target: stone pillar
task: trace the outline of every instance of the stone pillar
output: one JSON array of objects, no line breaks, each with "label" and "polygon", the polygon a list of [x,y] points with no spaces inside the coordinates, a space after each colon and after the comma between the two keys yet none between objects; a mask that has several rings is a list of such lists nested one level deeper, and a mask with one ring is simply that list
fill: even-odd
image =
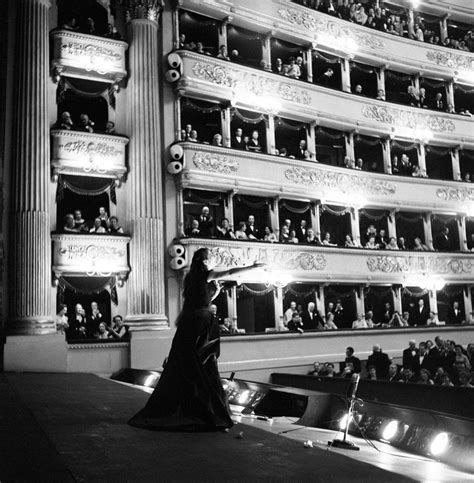
[{"label": "stone pillar", "polygon": [[321,234],[320,221],[320,202],[316,202],[312,204],[311,211],[311,226],[316,236],[320,238]]},{"label": "stone pillar", "polygon": [[176,191],[177,205],[177,233],[178,237],[185,237],[184,216],[184,209],[183,188],[181,185],[177,185]]},{"label": "stone pillar", "polygon": [[223,141],[223,146],[227,147],[231,147],[231,121],[232,117],[230,104],[228,107],[222,108],[220,112],[221,116],[221,129]]},{"label": "stone pillar", "polygon": [[[455,108],[454,91],[454,80],[452,80],[446,83],[446,94],[447,106],[448,110],[451,105],[452,107],[452,112],[455,112]],[[451,112],[451,110],[448,111]]]},{"label": "stone pillar", "polygon": [[227,48],[227,24],[231,21],[231,17],[226,17],[220,24],[218,30],[218,49],[221,45],[225,45]]},{"label": "stone pillar", "polygon": [[440,38],[443,43],[448,36],[448,27],[447,23],[448,17],[447,15],[439,19],[440,29]]},{"label": "stone pillar", "polygon": [[269,114],[265,119],[266,131],[266,150],[267,154],[274,154],[276,149],[275,133],[275,129],[274,114]]},{"label": "stone pillar", "polygon": [[429,296],[429,305],[430,311],[431,311],[437,314],[438,313],[437,298],[437,291],[434,289],[430,289],[428,290]]},{"label": "stone pillar", "polygon": [[417,147],[417,157],[418,165],[423,174],[427,174],[426,167],[425,147],[424,143],[420,143]]},{"label": "stone pillar", "polygon": [[392,287],[393,299],[393,307],[394,311],[398,311],[401,315],[402,313],[402,287],[398,285],[399,286],[396,286]]},{"label": "stone pillar", "polygon": [[326,315],[325,302],[324,285],[322,284],[318,286],[318,291],[315,291],[316,310],[321,314],[324,316]]},{"label": "stone pillar", "polygon": [[351,211],[351,232],[353,240],[357,245],[361,245],[360,228],[360,223],[359,210],[356,208],[352,208]]},{"label": "stone pillar", "polygon": [[414,13],[413,9],[408,9],[407,14],[407,22],[408,38],[414,38]]},{"label": "stone pillar", "polygon": [[379,68],[377,72],[377,90],[383,90],[385,96],[385,67],[383,66]]},{"label": "stone pillar", "polygon": [[317,161],[316,152],[316,135],[315,130],[316,124],[315,122],[311,122],[306,130],[307,134],[307,148],[310,154],[311,160]]},{"label": "stone pillar", "polygon": [[365,286],[361,285],[355,290],[356,302],[356,306],[357,314],[365,314],[365,300],[364,287]]},{"label": "stone pillar", "polygon": [[234,212],[233,199],[235,195],[237,192],[237,190],[233,190],[229,192],[228,191],[226,198],[225,197],[224,210],[224,217],[228,218],[230,226],[234,231]]},{"label": "stone pillar", "polygon": [[275,324],[275,328],[278,330],[283,330],[284,326],[284,322],[283,317],[284,316],[283,309],[283,297],[284,299],[282,287],[275,287],[274,292],[273,290],[274,298]]},{"label": "stone pillar", "polygon": [[6,326],[8,334],[46,334],[55,332],[51,302],[52,295],[50,219],[49,204],[50,160],[48,111],[49,53],[49,11],[51,4],[49,0],[21,0],[16,2],[15,77],[15,120],[12,130],[11,201],[10,226],[11,240],[9,282],[11,289],[9,304],[9,315]]},{"label": "stone pillar", "polygon": [[459,238],[459,249],[462,251],[468,251],[467,243],[466,222],[466,217],[464,216],[460,216],[458,217],[457,218],[457,223]]},{"label": "stone pillar", "polygon": [[384,164],[384,173],[388,174],[392,174],[391,157],[391,140],[389,137],[382,141],[383,166]]},{"label": "stone pillar", "polygon": [[345,59],[341,59],[341,75],[342,87],[342,91],[351,93],[351,88],[350,67],[350,62],[349,58],[343,58]]},{"label": "stone pillar", "polygon": [[345,144],[345,155],[350,157],[350,159],[355,161],[354,137],[354,132],[349,132],[351,133],[346,133],[344,134]]},{"label": "stone pillar", "polygon": [[129,23],[129,54],[130,76],[127,88],[129,102],[128,109],[128,123],[130,139],[129,148],[129,161],[130,171],[127,179],[128,199],[128,215],[131,238],[129,249],[131,270],[128,283],[128,311],[126,319],[131,328],[152,329],[168,327],[165,311],[165,253],[163,227],[162,188],[163,183],[162,170],[160,130],[159,83],[160,74],[159,69],[158,23],[161,7],[147,7],[148,3],[132,1],[129,11],[131,19]]},{"label": "stone pillar", "polygon": [[273,230],[277,238],[279,239],[280,230],[279,213],[279,202],[280,198],[276,197],[272,200],[271,204],[272,203],[270,207],[270,219],[271,227]]},{"label": "stone pillar", "polygon": [[418,73],[416,74],[415,74],[412,80],[412,84],[415,88],[417,92],[419,92],[420,86],[420,74]]},{"label": "stone pillar", "polygon": [[233,286],[229,292],[227,292],[227,298],[228,316],[232,321],[232,326],[234,327],[238,327],[237,300],[237,287]]},{"label": "stone pillar", "polygon": [[450,153],[451,155],[453,178],[456,181],[461,181],[462,179],[461,171],[460,167],[459,148],[453,148]]},{"label": "stone pillar", "polygon": [[262,49],[262,53],[261,57],[265,62],[265,69],[266,71],[270,71],[272,70],[271,59],[271,43],[272,33],[270,32],[261,39]]},{"label": "stone pillar", "polygon": [[304,58],[304,62],[306,67],[307,75],[307,81],[312,83],[313,81],[313,61],[312,63],[313,50],[315,50],[315,46],[312,44],[303,52]]},{"label": "stone pillar", "polygon": [[431,213],[426,213],[423,217],[423,221],[424,233],[425,243],[430,250],[434,250],[433,241],[432,227],[431,220]]},{"label": "stone pillar", "polygon": [[473,319],[472,306],[472,296],[471,291],[472,287],[473,286],[469,285],[464,288],[463,293],[464,302],[465,316],[466,323],[468,324],[472,323]]},{"label": "stone pillar", "polygon": [[389,237],[394,237],[397,239],[396,221],[395,214],[395,210],[391,210],[387,218],[388,233]]}]

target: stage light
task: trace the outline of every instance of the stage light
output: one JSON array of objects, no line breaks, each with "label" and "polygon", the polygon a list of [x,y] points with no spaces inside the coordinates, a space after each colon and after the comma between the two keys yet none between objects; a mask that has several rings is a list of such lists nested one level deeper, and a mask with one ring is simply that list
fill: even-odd
[{"label": "stage light", "polygon": [[349,414],[347,413],[340,419],[339,423],[339,427],[341,431],[344,431],[349,422]]},{"label": "stage light", "polygon": [[437,434],[433,440],[430,445],[430,451],[431,455],[436,456],[443,454],[446,450],[448,446],[449,441],[448,434],[444,432]]},{"label": "stage light", "polygon": [[246,390],[245,389],[240,395],[238,399],[238,403],[241,404],[243,404],[248,401],[247,400],[250,393],[250,391]]},{"label": "stage light", "polygon": [[382,439],[388,441],[392,440],[394,438],[398,431],[398,421],[394,420],[392,420],[387,424],[383,430],[382,435]]}]

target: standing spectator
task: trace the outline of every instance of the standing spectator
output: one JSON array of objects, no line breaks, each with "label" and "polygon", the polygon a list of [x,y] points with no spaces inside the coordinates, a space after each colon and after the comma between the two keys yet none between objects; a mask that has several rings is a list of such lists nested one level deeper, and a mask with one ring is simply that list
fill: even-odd
[{"label": "standing spectator", "polygon": [[75,312],[71,321],[67,334],[69,339],[84,339],[88,336],[86,315],[82,305],[77,303],[75,306]]},{"label": "standing spectator", "polygon": [[373,352],[368,358],[366,366],[368,371],[368,369],[371,366],[375,367],[377,375],[381,378],[386,378],[388,373],[388,369],[391,362],[389,356],[383,352],[380,345],[378,344],[373,346]]},{"label": "standing spectator", "polygon": [[119,339],[123,339],[128,338],[129,333],[129,329],[128,326],[123,323],[123,319],[121,315],[117,315],[113,317],[113,323],[109,331],[112,335],[115,338]]},{"label": "standing spectator", "polygon": [[67,307],[65,304],[61,304],[60,303],[58,312],[55,319],[56,331],[59,334],[65,334],[69,326],[67,314]]},{"label": "standing spectator", "polygon": [[78,231],[83,232],[87,232],[88,230],[87,226],[84,219],[82,218],[82,214],[81,210],[75,210],[74,213],[74,221],[75,227]]},{"label": "standing spectator", "polygon": [[261,237],[259,229],[255,226],[255,216],[253,215],[249,215],[248,218],[246,226],[246,234],[249,240],[259,240]]},{"label": "standing spectator", "polygon": [[309,302],[307,308],[302,315],[302,320],[304,329],[306,330],[323,329],[324,323],[319,315],[315,310],[315,302]]},{"label": "standing spectator", "polygon": [[424,305],[424,301],[423,299],[419,299],[418,303],[418,307],[415,308],[412,315],[413,315],[412,320],[414,325],[418,326],[421,325],[426,325],[427,320],[429,316],[429,309]]},{"label": "standing spectator", "polygon": [[217,237],[219,238],[228,239],[235,239],[235,235],[231,227],[230,228],[230,223],[228,219],[226,218],[222,218],[220,226],[216,226],[217,233]]},{"label": "standing spectator", "polygon": [[91,304],[91,312],[87,319],[87,323],[88,335],[91,337],[95,336],[98,333],[99,325],[103,321],[103,317],[99,309],[97,302],[93,301]]},{"label": "standing spectator", "polygon": [[350,346],[346,348],[346,355],[344,363],[346,365],[350,363],[352,364],[354,371],[354,372],[359,373],[361,372],[361,363],[360,359],[355,356],[354,355],[354,348]]},{"label": "standing spectator", "polygon": [[119,226],[118,219],[116,216],[111,216],[109,219],[110,227],[109,225],[108,231],[109,233],[114,234],[123,234],[123,230],[121,226]]},{"label": "standing spectator", "polygon": [[260,145],[259,138],[259,133],[257,130],[253,130],[255,131],[252,131],[251,138],[248,143],[247,148],[248,150],[253,152],[258,153],[262,152],[262,146]]},{"label": "standing spectator", "polygon": [[210,216],[210,211],[209,206],[204,205],[201,209],[201,212],[198,219],[199,222],[200,236],[205,237],[211,237],[213,234],[214,225],[214,221],[211,215]]},{"label": "standing spectator", "polygon": [[198,237],[202,236],[201,233],[199,225],[199,221],[197,219],[193,219],[190,227],[188,227],[185,231],[185,235],[188,237]]},{"label": "standing spectator", "polygon": [[291,320],[294,313],[297,312],[297,305],[295,301],[291,301],[290,304],[289,308],[284,312],[284,318],[283,316],[284,324],[286,327],[288,323]]},{"label": "standing spectator", "polygon": [[436,237],[435,242],[435,248],[439,251],[450,251],[451,247],[451,242],[449,236],[449,228],[447,227],[443,227],[440,232]]},{"label": "standing spectator", "polygon": [[417,361],[419,352],[417,348],[416,347],[416,341],[412,339],[412,340],[409,341],[409,347],[404,350],[403,353],[403,357],[402,359],[403,363],[403,367],[409,367],[413,369],[418,366]]},{"label": "standing spectator", "polygon": [[345,313],[340,299],[336,300],[336,305],[334,309],[334,321],[336,325],[340,328],[345,326]]},{"label": "standing spectator", "polygon": [[231,139],[231,147],[235,149],[244,150],[246,150],[246,145],[243,139],[243,132],[241,128],[237,128],[234,135]]},{"label": "standing spectator", "polygon": [[459,303],[458,301],[455,301],[448,311],[447,318],[447,320],[448,324],[453,325],[460,325],[465,323],[465,316],[463,312],[460,308]]}]

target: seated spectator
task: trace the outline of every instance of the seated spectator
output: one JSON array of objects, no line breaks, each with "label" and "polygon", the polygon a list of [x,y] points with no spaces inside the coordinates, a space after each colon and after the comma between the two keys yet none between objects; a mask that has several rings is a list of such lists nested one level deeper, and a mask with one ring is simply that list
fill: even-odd
[{"label": "seated spectator", "polygon": [[444,325],[444,323],[441,323],[438,318],[437,314],[431,311],[429,312],[429,316],[426,322],[426,325],[429,326],[435,326]]},{"label": "seated spectator", "polygon": [[422,243],[421,238],[417,237],[414,240],[414,246],[413,250],[418,251],[428,251],[428,247],[424,244]]},{"label": "seated spectator", "polygon": [[381,324],[376,324],[373,320],[373,311],[370,310],[366,312],[365,319],[368,329],[373,328],[378,326]]},{"label": "seated spectator", "polygon": [[429,370],[424,368],[421,368],[419,378],[417,382],[419,384],[431,385],[434,385],[434,381],[431,379],[431,375]]},{"label": "seated spectator", "polygon": [[413,38],[411,39],[417,40],[423,42],[424,40],[424,33],[419,23],[415,23],[414,27],[414,31],[411,37]]},{"label": "seated spectator", "polygon": [[58,129],[70,130],[74,129],[74,124],[72,120],[71,115],[68,111],[64,111],[61,115],[61,118],[56,125]]},{"label": "seated spectator", "polygon": [[444,386],[453,387],[454,385],[451,380],[450,376],[446,373],[444,373],[441,377],[441,386]]},{"label": "seated spectator", "polygon": [[332,243],[331,238],[331,236],[329,232],[326,232],[322,241],[322,245],[327,246],[337,247],[337,245],[336,243]]},{"label": "seated spectator", "polygon": [[390,237],[389,242],[385,247],[385,249],[392,250],[399,250],[399,245],[398,247],[397,241],[395,237]]},{"label": "seated spectator", "polygon": [[259,142],[259,132],[255,129],[252,133],[251,138],[248,143],[247,148],[250,151],[255,152],[257,153],[262,152],[262,147]]},{"label": "seated spectator", "polygon": [[233,49],[230,54],[230,60],[233,62],[241,62],[242,60],[241,56],[240,55],[238,50],[237,49]]},{"label": "seated spectator", "polygon": [[79,26],[78,26],[76,17],[72,16],[73,17],[69,17],[66,21],[60,28],[64,30],[76,31],[79,30]]},{"label": "seated spectator", "polygon": [[246,230],[247,226],[245,221],[242,221],[238,223],[238,227],[236,231],[235,229],[235,238],[238,240],[248,240],[248,235],[247,237]]},{"label": "seated spectator", "polygon": [[400,376],[397,364],[391,363],[393,364],[390,364],[386,380],[389,382],[399,382]]},{"label": "seated spectator", "polygon": [[212,55],[208,52],[204,50],[203,43],[201,42],[196,42],[196,47],[194,51],[195,52],[203,55],[207,55],[209,56]]},{"label": "seated spectator", "polygon": [[412,175],[414,177],[422,178],[426,178],[428,177],[426,173],[424,173],[418,165],[414,165]]},{"label": "seated spectator", "polygon": [[234,239],[236,238],[234,233],[227,218],[222,218],[220,226],[216,226],[217,233],[217,237],[219,238],[228,239]]},{"label": "seated spectator", "polygon": [[325,317],[323,329],[326,330],[338,330],[338,326],[335,324],[334,319],[334,313],[330,312],[328,312]]},{"label": "seated spectator", "polygon": [[386,100],[385,91],[381,89],[380,89],[378,90],[377,91],[377,95],[376,100],[383,101],[385,101]]},{"label": "seated spectator", "polygon": [[368,326],[366,321],[362,313],[358,313],[357,316],[357,320],[355,320],[352,324],[352,329],[368,329]]},{"label": "seated spectator", "polygon": [[294,244],[298,244],[299,242],[299,240],[297,236],[296,237],[296,232],[293,228],[291,231],[290,229],[288,243]]},{"label": "seated spectator", "polygon": [[187,139],[188,142],[192,142],[197,143],[199,142],[198,138],[198,134],[196,130],[191,130],[191,132],[188,138]]},{"label": "seated spectator", "polygon": [[74,213],[74,218],[75,228],[79,230],[81,232],[87,232],[89,231],[84,219],[82,218],[82,214],[81,210],[75,210]]},{"label": "seated spectator", "polygon": [[279,241],[282,243],[290,243],[290,230],[288,226],[287,225],[283,225],[280,230],[280,237]]},{"label": "seated spectator", "polygon": [[407,88],[407,100],[408,98],[407,104],[414,107],[419,107],[419,94],[416,89],[413,85],[409,85]]},{"label": "seated spectator", "polygon": [[219,333],[222,335],[226,335],[239,333],[237,328],[230,317],[227,317],[223,319],[222,324],[219,324]]},{"label": "seated spectator", "polygon": [[296,63],[296,59],[294,57],[290,57],[289,61],[288,72],[288,77],[295,79],[300,79],[301,75],[301,72],[299,67]]},{"label": "seated spectator", "polygon": [[330,87],[331,81],[332,78],[334,74],[334,70],[330,68],[328,68],[325,72],[318,77],[314,82],[317,84],[320,84],[325,87]]},{"label": "seated spectator", "polygon": [[116,134],[115,123],[111,121],[109,121],[106,123],[105,134],[114,135]]},{"label": "seated spectator", "polygon": [[222,147],[223,146],[222,141],[222,135],[218,133],[217,133],[213,136],[212,145],[214,146],[218,146]]},{"label": "seated spectator", "polygon": [[339,377],[346,378],[351,378],[352,376],[356,371],[354,370],[354,366],[352,362],[346,362],[344,367],[342,371],[340,372]]},{"label": "seated spectator", "polygon": [[65,334],[66,332],[69,328],[69,324],[67,315],[67,307],[65,304],[61,304],[60,303],[58,312],[55,319],[56,332],[59,334]]},{"label": "seated spectator", "polygon": [[354,14],[353,18],[354,22],[360,25],[366,25],[368,18],[368,17],[365,11],[365,8],[359,4]]},{"label": "seated spectator", "polygon": [[350,346],[346,348],[345,355],[346,355],[344,363],[345,367],[349,364],[351,364],[351,373],[355,373],[353,372],[360,373],[361,371],[361,363],[360,359],[355,356],[354,355],[354,348]]},{"label": "seated spectator", "polygon": [[401,250],[406,250],[406,242],[404,237],[399,237],[398,240],[398,248]]},{"label": "seated spectator", "polygon": [[99,207],[99,215],[98,217],[100,218],[102,226],[106,229],[108,228],[109,222],[109,217],[104,207]]},{"label": "seated spectator", "polygon": [[120,40],[122,39],[120,35],[117,31],[116,27],[109,23],[108,23],[106,28],[106,32],[104,35],[104,37],[110,38],[116,40]]},{"label": "seated spectator", "polygon": [[288,323],[291,320],[294,313],[297,312],[297,305],[295,301],[291,301],[290,304],[290,305],[286,311],[284,313],[283,318],[283,322],[286,327]]},{"label": "seated spectator", "polygon": [[109,333],[109,330],[106,325],[105,322],[100,322],[98,326],[98,331],[94,334],[94,338],[99,339],[108,339],[113,337],[113,335]]},{"label": "seated spectator", "polygon": [[321,364],[318,362],[314,362],[313,364],[313,368],[312,370],[308,372],[308,375],[314,376],[318,376],[321,369]]},{"label": "seated spectator", "polygon": [[347,234],[345,238],[345,247],[356,248],[358,247],[357,243],[355,242],[350,234]]},{"label": "seated spectator", "polygon": [[115,216],[111,216],[109,219],[109,225],[108,232],[111,234],[123,234],[123,230],[121,226],[119,226],[118,222],[118,218]]},{"label": "seated spectator", "polygon": [[217,56],[218,60],[219,59],[230,61],[230,59],[228,55],[228,51],[226,46],[224,45],[220,45],[219,48]]},{"label": "seated spectator", "polygon": [[68,232],[76,233],[80,232],[80,229],[76,226],[73,214],[66,214],[64,220],[64,222],[63,231],[67,233]]},{"label": "seated spectator", "polygon": [[373,235],[372,234],[369,238],[369,239],[364,248],[369,249],[379,249],[380,247],[376,242],[376,237]]},{"label": "seated spectator", "polygon": [[94,18],[88,17],[86,20],[86,24],[84,29],[84,33],[92,35],[96,35],[96,32],[95,23],[93,19]]},{"label": "seated spectator", "polygon": [[283,63],[281,58],[276,58],[275,62],[272,68],[272,71],[277,74],[281,75],[283,72]]},{"label": "seated spectator", "polygon": [[295,152],[294,153],[294,157],[297,159],[302,159],[309,160],[311,156],[310,155],[309,151],[307,149],[307,144],[305,140],[300,140],[299,145]]},{"label": "seated spectator", "polygon": [[89,231],[90,233],[101,234],[105,233],[107,232],[106,228],[103,227],[102,224],[100,217],[96,217],[94,220],[94,225]]},{"label": "seated spectator", "polygon": [[395,311],[389,321],[382,324],[383,327],[406,327],[410,324],[408,324],[408,319],[409,313],[405,312],[406,316],[407,314],[407,319],[400,315],[399,311]]},{"label": "seated spectator", "polygon": [[128,338],[129,334],[129,327],[123,323],[123,319],[121,315],[117,315],[113,317],[113,323],[111,327],[110,329],[109,327],[109,333],[113,338],[120,339],[124,339]]},{"label": "seated spectator", "polygon": [[468,172],[466,172],[462,180],[464,182],[471,183],[471,174]]},{"label": "seated spectator", "polygon": [[378,379],[377,376],[376,368],[374,366],[370,366],[369,368],[368,366],[368,370],[366,379],[369,380],[376,380]]},{"label": "seated spectator", "polygon": [[231,147],[235,149],[246,150],[247,146],[244,140],[243,136],[243,132],[241,128],[237,128],[234,135],[231,139]]},{"label": "seated spectator", "polygon": [[324,364],[324,370],[321,375],[325,377],[329,377],[332,378],[336,376],[335,371],[334,364],[329,362]]},{"label": "seated spectator", "polygon": [[349,156],[345,156],[343,162],[345,167],[349,169],[354,169],[355,167],[355,161],[350,158]]},{"label": "seated spectator", "polygon": [[278,242],[278,238],[277,237],[273,231],[269,226],[265,226],[264,231],[264,236],[263,240],[271,243]]},{"label": "seated spectator", "polygon": [[406,383],[416,383],[417,379],[415,374],[413,370],[409,367],[404,367],[402,370],[399,380],[399,382]]},{"label": "seated spectator", "polygon": [[354,89],[353,93],[357,95],[364,95],[363,92],[363,88],[361,84],[357,84]]},{"label": "seated spectator", "polygon": [[358,158],[355,163],[354,168],[356,170],[362,170],[363,168],[363,162],[362,158]]},{"label": "seated spectator", "polygon": [[184,234],[188,237],[202,237],[199,225],[199,221],[197,219],[193,219],[192,222],[191,226],[186,229]]},{"label": "seated spectator", "polygon": [[287,328],[292,332],[297,332],[302,333],[304,332],[303,327],[303,323],[300,316],[298,312],[294,312],[291,319],[288,323]]},{"label": "seated spectator", "polygon": [[255,224],[255,216],[253,215],[249,215],[247,220],[246,227],[246,233],[249,240],[258,240],[262,237],[260,231]]},{"label": "seated spectator", "polygon": [[437,92],[439,93],[436,93],[434,101],[432,105],[431,106],[432,109],[440,111],[445,111],[446,109],[445,101],[443,99],[443,95],[441,92]]},{"label": "seated spectator", "polygon": [[471,383],[472,378],[470,374],[466,371],[461,371],[458,376],[459,383],[459,387],[465,387],[472,388],[474,387]]},{"label": "seated spectator", "polygon": [[92,133],[94,132],[93,125],[94,127],[94,122],[90,120],[89,116],[87,114],[84,113],[80,114],[80,122],[77,130]]},{"label": "seated spectator", "polygon": [[459,344],[455,344],[455,359],[453,364],[453,368],[459,373],[463,371],[471,371],[471,365],[470,361],[468,357],[465,353],[463,347]]},{"label": "seated spectator", "polygon": [[260,69],[264,70],[268,70],[267,63],[264,59],[261,59],[259,63],[259,65]]},{"label": "seated spectator", "polygon": [[428,108],[428,106],[426,96],[426,89],[422,87],[419,90],[419,107],[424,108]]},{"label": "seated spectator", "polygon": [[305,237],[303,241],[304,243],[313,244],[320,246],[322,245],[322,243],[318,236],[316,236],[313,229],[312,228],[308,228],[306,237]]}]

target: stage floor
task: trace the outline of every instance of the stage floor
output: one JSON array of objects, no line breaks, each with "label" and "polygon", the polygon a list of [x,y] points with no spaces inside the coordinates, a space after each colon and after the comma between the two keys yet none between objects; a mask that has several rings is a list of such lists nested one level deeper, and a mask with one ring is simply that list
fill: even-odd
[{"label": "stage floor", "polygon": [[[379,453],[364,442],[356,440],[362,451],[348,453],[335,449],[328,450],[326,443],[334,437],[333,432],[295,426],[288,418],[278,418],[269,422],[250,417],[236,417],[239,422],[227,433],[179,433],[147,431],[127,426],[126,421],[145,404],[149,394],[139,389],[88,374],[0,374],[0,482],[16,481],[253,481],[262,480],[285,481],[364,482],[377,480],[386,482],[423,481],[472,481],[473,477],[432,461],[404,454],[382,443],[375,443],[384,453]],[[313,448],[305,448],[303,443],[311,439],[315,444]]]}]

